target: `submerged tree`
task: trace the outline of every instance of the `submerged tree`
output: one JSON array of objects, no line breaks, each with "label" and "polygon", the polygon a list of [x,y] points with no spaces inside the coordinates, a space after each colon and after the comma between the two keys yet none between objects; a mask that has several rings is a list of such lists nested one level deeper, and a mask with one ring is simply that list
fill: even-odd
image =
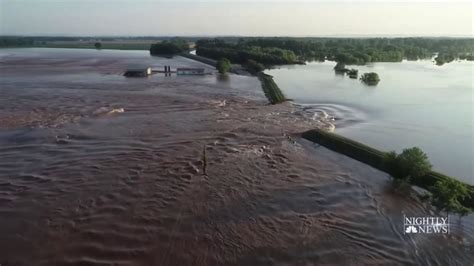
[{"label": "submerged tree", "polygon": [[398,173],[402,176],[409,176],[412,178],[416,178],[421,177],[427,174],[431,170],[432,166],[427,155],[421,149],[417,147],[412,147],[414,148],[404,149],[401,154],[397,156],[397,162],[400,168]]},{"label": "submerged tree", "polygon": [[440,66],[446,63],[449,63],[455,60],[456,56],[452,54],[440,53],[435,59],[436,64],[439,66]]},{"label": "submerged tree", "polygon": [[474,54],[470,53],[472,54],[463,54],[458,57],[462,60],[473,61],[474,61]]},{"label": "submerged tree", "polygon": [[[424,178],[431,170],[432,166],[426,154],[421,149],[414,147],[415,148],[405,149],[400,155],[393,151],[386,154],[384,161],[384,167],[389,174],[394,178],[394,185],[399,189],[409,188],[411,184],[423,183]],[[453,178],[447,177],[437,181],[432,187],[426,187],[429,191],[429,197],[431,204],[441,211],[445,211],[448,213],[456,213],[465,216],[474,210],[464,206],[465,200],[470,198],[472,191],[469,186]]]},{"label": "submerged tree", "polygon": [[231,70],[231,63],[228,59],[224,58],[220,58],[222,59],[218,60],[217,65],[216,67],[219,72],[219,73],[224,74]]},{"label": "submerged tree", "polygon": [[101,49],[102,48],[102,44],[100,42],[96,42],[94,45],[95,48],[97,49]]},{"label": "submerged tree", "polygon": [[441,211],[446,211],[448,215],[450,212],[460,214],[462,217],[472,212],[472,209],[465,207],[461,202],[467,198],[470,198],[470,190],[468,186],[464,184],[457,180],[451,178],[449,179],[441,180],[437,181],[431,189],[431,203],[437,208]]},{"label": "submerged tree", "polygon": [[347,71],[347,74],[350,78],[355,79],[357,78],[358,74],[358,70],[356,69],[351,69]]},{"label": "submerged tree", "polygon": [[365,73],[361,76],[360,80],[366,84],[369,85],[377,85],[380,81],[380,79],[377,73],[373,72],[369,72],[371,73]]},{"label": "submerged tree", "polygon": [[254,60],[248,60],[245,66],[248,71],[253,74],[256,74],[263,71],[265,68],[265,66],[264,65],[259,63]]},{"label": "submerged tree", "polygon": [[386,155],[385,162],[385,167],[390,174],[396,179],[402,179],[411,182],[417,179],[426,175],[431,170],[432,166],[427,155],[418,147],[412,147],[414,148],[404,149],[402,153],[397,155],[395,152],[391,152]]},{"label": "submerged tree", "polygon": [[338,72],[346,72],[347,70],[345,66],[346,66],[345,63],[341,62],[338,62],[334,68],[335,71]]}]

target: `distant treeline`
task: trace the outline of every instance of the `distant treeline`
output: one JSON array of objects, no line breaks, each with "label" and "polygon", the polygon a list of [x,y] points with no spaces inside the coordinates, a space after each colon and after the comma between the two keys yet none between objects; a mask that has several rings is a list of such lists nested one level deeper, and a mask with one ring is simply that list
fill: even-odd
[{"label": "distant treeline", "polygon": [[[143,44],[164,41],[172,41],[176,39],[176,37],[69,37],[31,36],[0,36],[0,48],[4,47],[33,47],[72,48],[94,48],[94,43],[101,42],[103,49],[122,49],[126,50],[131,49],[144,50],[148,50],[150,46],[145,47]],[[187,42],[192,43],[198,40],[198,37],[191,37],[187,38],[178,38]],[[142,42],[135,42],[137,41],[144,41]]]},{"label": "distant treeline", "polygon": [[189,50],[189,46],[188,42],[182,39],[174,39],[170,40],[165,40],[155,44],[152,44],[150,48],[150,54],[153,55],[161,55],[170,56],[185,52]]},{"label": "distant treeline", "polygon": [[[93,42],[98,41],[132,41],[130,40],[139,41],[157,41],[172,40],[178,37],[171,37],[161,36],[155,37],[151,36],[135,37],[129,37],[125,36],[121,37],[117,36],[118,37],[82,36],[21,36],[0,36],[0,42],[4,43],[4,40],[8,40],[10,42],[14,41],[19,42],[23,42],[27,41],[32,42],[53,42],[57,41],[66,42],[89,41]],[[189,42],[194,42],[203,38],[199,37],[183,37],[182,39]]]},{"label": "distant treeline", "polygon": [[196,42],[196,54],[202,56],[215,59],[226,58],[230,60],[233,63],[247,64],[250,60],[266,65],[270,65],[291,64],[298,63],[298,56],[292,51],[278,47],[267,47],[255,45],[250,45],[246,43],[240,43],[235,44],[218,39],[204,39]]},{"label": "distant treeline", "polygon": [[24,47],[33,46],[35,41],[33,38],[29,38],[9,37],[0,37],[0,47]]},{"label": "distant treeline", "polygon": [[351,65],[364,64],[370,62],[399,62],[405,59],[412,60],[432,58],[437,53],[444,62],[448,62],[458,58],[472,60],[474,52],[474,39],[470,38],[346,38],[241,38],[237,39],[205,39],[197,41],[197,53],[203,56],[214,58],[223,57],[229,58],[232,62],[243,63],[250,59],[268,65],[293,63],[297,61],[316,60],[332,60]]},{"label": "distant treeline", "polygon": [[[245,63],[250,60],[266,65],[289,64],[313,60],[332,60],[350,65],[364,64],[370,62],[399,62],[405,59],[412,60],[432,58],[435,54],[439,54],[435,62],[440,65],[458,59],[474,60],[474,38],[429,38],[425,37],[397,38],[337,38],[303,37],[299,38],[281,37],[270,38],[256,37],[223,37],[218,39],[194,37],[179,37],[184,42],[197,43],[197,54],[218,60],[222,57],[228,58],[234,63]],[[177,38],[161,36],[119,37],[66,37],[44,36],[30,37],[8,36],[0,36],[0,47],[17,47],[40,46],[48,47],[52,42],[95,42],[140,40],[155,41],[167,41],[173,44]],[[165,50],[171,47],[161,47]]]}]

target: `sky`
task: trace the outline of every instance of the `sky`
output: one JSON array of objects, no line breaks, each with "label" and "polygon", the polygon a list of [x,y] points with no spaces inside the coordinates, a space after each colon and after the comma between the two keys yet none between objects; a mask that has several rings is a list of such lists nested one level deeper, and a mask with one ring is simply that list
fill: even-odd
[{"label": "sky", "polygon": [[77,36],[474,36],[473,1],[461,0],[430,1],[420,0],[402,1],[374,0],[316,0],[294,1],[247,0],[65,0],[0,0],[0,35],[54,35]]}]

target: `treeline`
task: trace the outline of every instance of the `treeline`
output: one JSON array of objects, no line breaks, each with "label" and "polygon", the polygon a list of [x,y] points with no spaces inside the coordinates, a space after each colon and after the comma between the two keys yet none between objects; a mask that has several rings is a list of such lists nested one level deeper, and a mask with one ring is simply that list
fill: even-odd
[{"label": "treeline", "polygon": [[450,58],[472,59],[474,48],[474,39],[470,38],[357,38],[242,38],[234,39],[206,39],[197,41],[197,52],[204,56],[213,58],[226,57],[237,63],[242,63],[250,59],[269,65],[294,63],[298,61],[325,60],[332,60],[350,65],[364,64],[370,62],[399,62],[405,59],[414,60],[431,58],[437,53]]},{"label": "treeline", "polygon": [[189,45],[187,41],[180,39],[174,39],[170,40],[165,40],[155,44],[152,44],[150,48],[150,54],[153,55],[161,55],[170,56],[185,52],[189,50]]},{"label": "treeline", "polygon": [[[70,42],[81,41],[91,41],[89,42],[98,41],[159,41],[172,40],[178,38],[178,37],[162,36],[138,36],[134,37],[128,36],[119,36],[115,37],[105,36],[0,36],[0,40],[5,39],[24,39],[31,40],[35,42],[53,42],[58,41],[65,42],[72,41]],[[202,38],[200,37],[179,37],[181,39],[185,40],[189,42],[194,42]]]},{"label": "treeline", "polygon": [[[72,37],[63,37],[57,36],[59,37],[38,36],[33,37],[13,36],[0,36],[0,47],[28,47],[41,46],[51,42],[77,42],[85,40],[94,41],[100,40],[98,38],[94,38]],[[114,40],[114,38],[103,38],[102,40]]]},{"label": "treeline", "polygon": [[261,47],[277,47],[292,51],[297,55],[307,60],[323,60],[327,59],[348,64],[364,64],[370,62],[398,62],[404,59],[414,60],[430,58],[437,53],[452,56],[450,57],[459,58],[468,55],[472,55],[474,51],[474,39],[470,38],[459,39],[457,38],[370,38],[366,39],[350,38],[318,38],[304,39],[282,38],[266,38],[264,39],[239,40],[239,42],[244,42],[250,45],[257,45]]},{"label": "treeline", "polygon": [[32,38],[28,38],[10,37],[0,37],[0,47],[24,47],[33,46],[34,44],[34,39]]},{"label": "treeline", "polygon": [[240,44],[235,44],[216,39],[204,39],[196,42],[196,54],[202,56],[214,59],[227,58],[233,63],[246,64],[250,61],[269,66],[270,65],[293,64],[298,62],[298,58],[294,52],[289,50],[276,47],[263,47],[254,45]]}]

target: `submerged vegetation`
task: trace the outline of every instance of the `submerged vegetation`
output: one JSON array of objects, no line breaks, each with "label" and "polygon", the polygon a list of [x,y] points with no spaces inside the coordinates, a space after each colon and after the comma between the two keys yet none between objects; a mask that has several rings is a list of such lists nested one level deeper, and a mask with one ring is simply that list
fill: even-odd
[{"label": "submerged vegetation", "polygon": [[385,161],[385,166],[388,172],[396,179],[402,179],[410,182],[424,176],[431,171],[432,166],[429,161],[428,157],[422,150],[417,147],[412,147],[414,148],[405,149],[400,155],[393,151],[386,154]]},{"label": "submerged vegetation", "polygon": [[419,37],[401,38],[319,38],[315,37],[299,38],[282,37],[276,38],[248,37],[244,38],[232,37],[226,37],[218,39],[191,37],[174,38],[166,37],[83,37],[1,36],[0,41],[0,47],[41,47],[74,48],[94,48],[94,42],[102,42],[102,49],[130,49],[149,50],[153,54],[168,55],[188,51],[189,49],[188,43],[196,43],[197,53],[216,60],[225,57],[234,63],[244,64],[249,60],[254,60],[266,66],[282,64],[290,64],[316,60],[320,61],[332,60],[350,65],[355,65],[373,62],[399,62],[405,59],[411,60],[430,59],[436,54],[440,55],[438,62],[449,62],[448,58],[473,60],[474,42],[473,38],[423,38]]},{"label": "submerged vegetation", "polygon": [[455,60],[456,59],[454,55],[452,54],[446,54],[440,53],[440,55],[439,53],[435,59],[436,64],[440,66],[446,63],[449,63]]},{"label": "submerged vegetation", "polygon": [[459,59],[464,60],[470,61],[474,61],[474,54],[472,53],[468,54],[463,54],[459,56]]},{"label": "submerged vegetation", "polygon": [[380,79],[377,73],[373,72],[369,72],[371,73],[365,73],[361,76],[360,80],[366,84],[369,85],[377,85],[380,81]]},{"label": "submerged vegetation", "polygon": [[349,69],[346,68],[346,64],[342,62],[338,62],[334,68],[335,71],[341,73],[345,72]]},{"label": "submerged vegetation", "polygon": [[263,38],[258,38],[240,42],[261,47],[275,47],[292,51],[298,56],[300,60],[318,60],[323,61],[326,59],[344,63],[350,65],[364,64],[370,62],[399,62],[405,59],[409,60],[430,59],[434,53],[450,54],[456,58],[468,53],[471,54],[474,49],[474,41],[470,38],[362,38]]},{"label": "submerged vegetation", "polygon": [[189,45],[187,41],[180,39],[174,39],[170,40],[167,40],[154,44],[151,45],[150,50],[150,54],[152,55],[167,56],[171,56],[188,51],[189,51]]},{"label": "submerged vegetation", "polygon": [[[401,154],[397,154],[393,151],[386,154],[385,161],[385,165],[388,173],[394,178],[395,184],[419,184],[421,179],[430,173],[432,166],[426,154],[421,149],[414,147],[415,148],[405,149]],[[472,212],[472,208],[468,207],[463,204],[473,193],[467,185],[453,178],[444,178],[436,181],[434,185],[427,187],[431,204],[439,210],[449,213],[455,213],[464,216]]]},{"label": "submerged vegetation", "polygon": [[221,74],[225,74],[231,70],[231,63],[228,59],[224,58],[218,59],[216,67],[219,73]]},{"label": "submerged vegetation", "polygon": [[405,60],[431,59],[436,52],[444,57],[461,58],[467,59],[472,57],[474,46],[473,40],[469,38],[237,38],[223,38],[221,39],[203,39],[196,42],[197,54],[216,59],[227,56],[233,63],[243,64],[250,59],[267,66],[283,64],[291,64],[313,60],[331,60],[348,65],[360,65],[372,62],[399,62]]},{"label": "submerged vegetation", "polygon": [[248,60],[244,65],[245,67],[250,73],[255,75],[256,74],[265,70],[265,66],[263,64],[256,62],[258,61],[252,60]]},{"label": "submerged vegetation", "polygon": [[456,213],[464,216],[468,214],[474,210],[463,205],[463,201],[471,197],[471,194],[468,186],[455,179],[446,179],[437,181],[431,189],[431,194],[430,198],[433,205],[441,211],[445,211],[449,214],[450,213]]},{"label": "submerged vegetation", "polygon": [[357,79],[358,75],[358,70],[356,69],[351,69],[347,71],[348,76],[353,79]]}]

